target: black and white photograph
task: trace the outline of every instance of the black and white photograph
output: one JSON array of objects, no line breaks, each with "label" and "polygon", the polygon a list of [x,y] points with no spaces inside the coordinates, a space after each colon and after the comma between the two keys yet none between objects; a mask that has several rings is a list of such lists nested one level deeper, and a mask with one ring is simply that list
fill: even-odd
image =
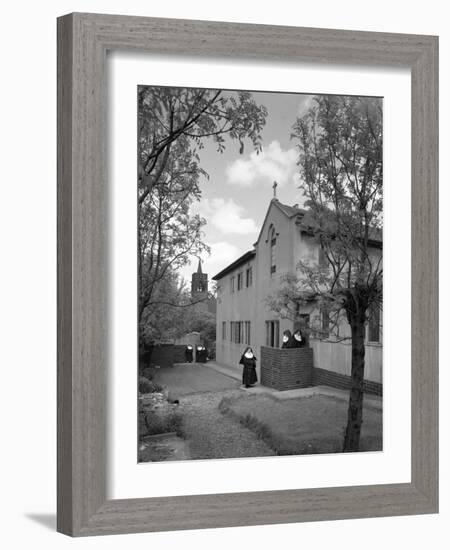
[{"label": "black and white photograph", "polygon": [[138,462],[152,462],[383,451],[383,97],[168,87],[141,84],[137,90],[138,323],[139,345],[138,392]]}]

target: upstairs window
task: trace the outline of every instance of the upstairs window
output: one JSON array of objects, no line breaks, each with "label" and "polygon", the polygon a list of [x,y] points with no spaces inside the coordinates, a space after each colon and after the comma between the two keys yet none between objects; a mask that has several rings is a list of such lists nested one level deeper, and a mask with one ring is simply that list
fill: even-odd
[{"label": "upstairs window", "polygon": [[274,227],[272,226],[269,232],[270,255],[270,273],[272,274],[276,272],[276,261],[275,256],[276,240],[276,232]]},{"label": "upstairs window", "polygon": [[231,293],[234,293],[235,289],[235,278],[233,275],[230,280],[230,285]]},{"label": "upstairs window", "polygon": [[241,272],[242,273],[238,273],[237,278],[237,289],[238,291],[242,289],[243,287],[243,273]]},{"label": "upstairs window", "polygon": [[246,345],[250,345],[251,343],[251,336],[250,338],[251,330],[251,322],[249,321],[245,321],[244,324],[244,342]]},{"label": "upstairs window", "polygon": [[246,270],[246,287],[248,287],[252,285],[252,267],[251,267]]}]

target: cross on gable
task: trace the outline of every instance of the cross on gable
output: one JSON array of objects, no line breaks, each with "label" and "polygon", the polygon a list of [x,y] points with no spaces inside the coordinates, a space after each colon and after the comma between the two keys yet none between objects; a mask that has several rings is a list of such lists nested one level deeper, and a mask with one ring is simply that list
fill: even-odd
[{"label": "cross on gable", "polygon": [[276,189],[278,185],[279,184],[275,181],[274,180],[273,184],[272,188],[273,187],[274,198],[276,198]]}]

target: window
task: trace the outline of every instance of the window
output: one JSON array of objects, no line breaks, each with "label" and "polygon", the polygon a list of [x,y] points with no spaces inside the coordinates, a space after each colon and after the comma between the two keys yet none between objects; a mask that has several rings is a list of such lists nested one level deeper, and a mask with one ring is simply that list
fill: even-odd
[{"label": "window", "polygon": [[270,347],[279,347],[279,321],[266,321],[266,345]]},{"label": "window", "polygon": [[231,342],[236,343],[242,343],[243,339],[243,324],[242,320],[237,322],[230,322],[230,336]]},{"label": "window", "polygon": [[369,310],[368,335],[368,342],[379,343],[380,341],[380,308],[378,304],[374,304]]},{"label": "window", "polygon": [[236,322],[234,323],[235,327],[234,342],[239,344],[240,343],[242,342],[242,322]]},{"label": "window", "polygon": [[319,252],[318,263],[320,267],[324,267],[328,265],[328,260],[324,249],[322,245],[319,245]]},{"label": "window", "polygon": [[252,267],[251,267],[246,270],[246,287],[248,287],[252,285]]},{"label": "window", "polygon": [[235,278],[233,275],[230,280],[231,292],[232,293],[234,293],[235,289]]},{"label": "window", "polygon": [[271,274],[275,273],[276,269],[275,256],[276,238],[276,234],[275,229],[272,225],[272,230],[271,228],[269,236],[270,244],[270,272]]},{"label": "window", "polygon": [[244,342],[246,345],[250,345],[251,343],[250,333],[251,331],[251,326],[250,321],[245,321],[244,324]]},{"label": "window", "polygon": [[329,310],[326,306],[322,306],[321,309],[321,337],[324,338],[328,338],[329,336],[330,328],[329,330],[330,321]]},{"label": "window", "polygon": [[237,278],[237,289],[238,291],[242,289],[243,285],[243,273],[241,272],[242,273],[238,273]]},{"label": "window", "polygon": [[222,340],[226,340],[226,321],[223,321],[222,324]]}]

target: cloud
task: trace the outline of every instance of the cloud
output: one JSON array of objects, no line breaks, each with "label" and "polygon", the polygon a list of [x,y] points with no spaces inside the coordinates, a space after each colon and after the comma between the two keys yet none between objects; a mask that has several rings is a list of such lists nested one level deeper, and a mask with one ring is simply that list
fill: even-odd
[{"label": "cloud", "polygon": [[282,149],[279,142],[275,140],[270,143],[263,151],[258,154],[255,150],[244,159],[239,159],[228,165],[226,169],[227,178],[229,183],[245,187],[249,187],[258,184],[276,181],[281,187],[289,182],[296,182],[298,169],[297,164],[298,155],[294,147],[286,150]]},{"label": "cloud", "polygon": [[199,214],[206,219],[208,224],[210,224],[224,234],[238,234],[245,235],[259,232],[253,218],[243,217],[245,211],[243,207],[236,204],[231,198],[227,200],[220,198],[214,198],[212,199],[203,199],[193,207],[194,212]]},{"label": "cloud", "polygon": [[222,242],[210,243],[209,245],[211,250],[211,254],[205,261],[204,269],[209,271],[209,276],[211,278],[231,263],[237,259],[243,254],[238,247],[227,242],[221,241]]}]

